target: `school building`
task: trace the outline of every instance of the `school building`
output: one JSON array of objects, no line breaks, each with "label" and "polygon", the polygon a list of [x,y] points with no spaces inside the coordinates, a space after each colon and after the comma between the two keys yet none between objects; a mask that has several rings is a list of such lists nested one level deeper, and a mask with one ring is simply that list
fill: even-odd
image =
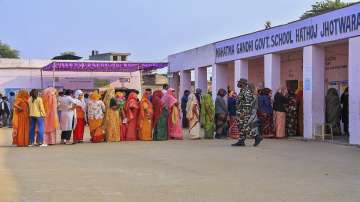
[{"label": "school building", "polygon": [[[340,95],[345,87],[349,86],[349,143],[359,145],[360,139],[360,4],[355,4],[350,6],[307,19],[297,21],[248,34],[220,41],[168,56],[169,68],[169,78],[170,86],[174,88],[180,98],[185,89],[191,89],[192,79],[195,84],[194,88],[201,88],[204,92],[210,89],[215,99],[217,90],[221,88],[239,91],[235,85],[240,78],[244,78],[259,87],[270,87],[274,92],[282,85],[295,89],[299,86],[303,86],[304,94],[303,98],[304,106],[304,139],[312,139],[313,130],[316,126],[325,122],[325,99],[326,91],[330,88],[336,88]],[[207,87],[209,76],[207,72],[211,72],[211,89]]]}]

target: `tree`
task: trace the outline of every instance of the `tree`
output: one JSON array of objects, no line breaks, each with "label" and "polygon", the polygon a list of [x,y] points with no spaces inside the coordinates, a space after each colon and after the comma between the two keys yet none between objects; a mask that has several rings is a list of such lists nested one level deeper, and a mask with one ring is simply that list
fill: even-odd
[{"label": "tree", "polygon": [[347,3],[340,0],[323,0],[319,2],[316,2],[313,6],[312,4],[312,9],[305,12],[300,18],[300,19],[304,19],[315,16],[331,11],[348,6],[349,5],[354,4],[352,3]]},{"label": "tree", "polygon": [[61,56],[68,55],[74,55],[74,56],[78,54],[74,51],[66,51],[60,54]]},{"label": "tree", "polygon": [[19,51],[11,48],[10,46],[4,43],[3,44],[0,40],[0,58],[19,58]]},{"label": "tree", "polygon": [[61,53],[60,54],[60,55],[53,57],[52,60],[79,60],[83,57],[77,56],[76,52],[72,51],[66,51]]},{"label": "tree", "polygon": [[266,21],[264,27],[265,25],[265,29],[269,29],[273,26],[272,25],[271,21]]}]

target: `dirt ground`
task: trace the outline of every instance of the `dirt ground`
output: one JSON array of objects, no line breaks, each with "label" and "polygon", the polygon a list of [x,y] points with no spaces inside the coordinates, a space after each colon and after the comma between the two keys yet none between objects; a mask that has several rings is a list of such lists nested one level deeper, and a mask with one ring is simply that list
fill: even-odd
[{"label": "dirt ground", "polygon": [[244,148],[233,148],[229,146],[233,141],[229,140],[216,140],[149,142],[129,142],[92,144],[88,143],[75,145],[53,146],[46,148],[18,148],[9,146],[11,130],[7,129],[0,129],[0,202],[25,201],[43,202],[64,201],[68,202],[77,201],[132,201],[137,202],[182,201],[220,201],[257,201],[261,202],[304,201],[310,202],[353,201],[359,202],[360,198],[360,148],[314,142],[307,142],[291,140],[265,140],[261,146],[256,148],[251,146],[252,140],[248,140],[248,146]]}]

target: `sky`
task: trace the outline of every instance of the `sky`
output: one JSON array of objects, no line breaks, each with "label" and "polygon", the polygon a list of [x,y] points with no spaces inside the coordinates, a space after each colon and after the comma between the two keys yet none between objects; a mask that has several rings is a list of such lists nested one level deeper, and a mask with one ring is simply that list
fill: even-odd
[{"label": "sky", "polygon": [[274,0],[270,1],[264,0],[243,1],[237,0],[0,0],[0,40],[19,50],[21,58],[48,59],[65,51],[74,51],[84,59],[88,59],[92,49],[101,52],[131,52],[130,61],[165,61],[168,55],[232,37],[263,29],[265,21],[271,21],[274,26],[297,20],[303,12],[310,9],[312,4],[319,0]]}]

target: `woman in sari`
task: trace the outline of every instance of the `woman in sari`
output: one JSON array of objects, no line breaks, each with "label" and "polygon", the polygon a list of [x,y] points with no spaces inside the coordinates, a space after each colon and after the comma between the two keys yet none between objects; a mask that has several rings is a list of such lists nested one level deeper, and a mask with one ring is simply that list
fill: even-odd
[{"label": "woman in sari", "polygon": [[56,130],[57,130],[59,126],[59,122],[57,110],[57,103],[56,94],[57,90],[51,87],[44,90],[43,89],[42,97],[46,114],[45,117],[45,121],[44,140],[44,144],[53,145],[57,144],[56,143]]},{"label": "woman in sari", "polygon": [[285,132],[286,114],[286,107],[288,103],[287,95],[287,91],[286,87],[281,87],[275,95],[274,100],[273,108],[275,116],[274,118],[275,120],[275,137],[278,138],[285,138],[286,134]]},{"label": "woman in sari", "polygon": [[131,92],[128,97],[127,101],[125,105],[125,110],[127,122],[126,139],[128,141],[136,141],[138,137],[138,130],[137,125],[139,110],[139,104],[137,99],[137,95],[135,92]]},{"label": "woman in sari", "polygon": [[341,128],[340,124],[341,116],[341,106],[339,94],[335,88],[331,88],[327,91],[326,100],[326,123],[331,125],[333,132],[334,135],[341,135]]},{"label": "woman in sari", "polygon": [[126,99],[123,92],[119,90],[115,90],[115,96],[116,104],[118,107],[119,112],[120,130],[120,141],[125,141],[126,139],[126,124],[127,122],[125,113],[124,109],[126,101]]},{"label": "woman in sari", "polygon": [[200,126],[200,115],[199,104],[195,95],[193,93],[189,95],[187,104],[186,109],[186,118],[188,119],[189,125],[189,138],[192,139],[196,140],[197,139],[201,139],[200,132],[201,127]]},{"label": "woman in sari", "polygon": [[79,105],[76,105],[75,109],[76,113],[76,123],[75,128],[73,132],[73,142],[75,143],[79,143],[83,142],[84,133],[84,129],[86,124],[86,104],[83,96],[83,92],[81,90],[77,90],[76,92],[75,90],[75,100],[76,98],[79,102]]},{"label": "woman in sari", "polygon": [[219,89],[218,92],[217,97],[215,101],[215,117],[216,131],[215,138],[218,139],[223,139],[227,138],[227,133],[228,129],[227,122],[228,112],[228,108],[225,100],[226,90],[224,89]]},{"label": "woman in sari", "polygon": [[153,108],[152,104],[149,99],[149,92],[145,92],[143,95],[143,96],[140,103],[140,110],[138,123],[139,127],[139,139],[145,141],[151,141],[152,139],[152,124],[153,112]]},{"label": "woman in sari", "polygon": [[111,88],[106,91],[106,94],[104,98],[104,103],[106,108],[104,125],[106,133],[106,141],[109,142],[116,142],[120,141],[120,120],[119,107],[116,100],[115,95],[115,88]]},{"label": "woman in sari", "polygon": [[215,107],[212,100],[212,96],[208,93],[207,93],[203,95],[201,99],[201,122],[204,128],[204,138],[207,139],[213,139],[214,135],[214,123]]},{"label": "woman in sari", "polygon": [[166,140],[168,139],[167,130],[167,125],[168,111],[163,101],[162,100],[163,94],[161,90],[156,90],[158,91],[154,91],[152,101],[154,113],[153,116],[153,122],[152,120],[153,126],[153,140],[156,141],[161,141]]},{"label": "woman in sari", "polygon": [[[177,100],[174,95],[174,89],[171,88],[167,90],[167,92],[162,99],[169,112],[168,120],[168,135],[169,139],[183,140],[183,134],[181,124],[181,120],[180,113],[179,104]],[[182,117],[185,118],[187,117]]]},{"label": "woman in sari", "polygon": [[91,140],[93,143],[97,143],[102,142],[105,140],[105,135],[104,137],[105,132],[103,128],[102,127],[104,115],[105,107],[104,103],[100,100],[101,96],[97,91],[95,91],[90,95],[90,99],[88,103],[88,117]]},{"label": "woman in sari", "polygon": [[259,100],[258,107],[258,112],[257,112],[260,122],[260,128],[261,136],[267,138],[271,138],[275,137],[274,131],[273,118],[273,111],[271,97],[272,97],[272,93],[271,89],[267,88],[264,89],[260,91],[260,95],[258,99]]},{"label": "woman in sari", "polygon": [[28,103],[29,95],[27,91],[25,90],[20,90],[18,93],[14,103],[14,109],[12,122],[13,130],[13,145],[16,145],[20,147],[24,147],[29,145],[29,124],[30,120],[29,113],[29,108]]},{"label": "woman in sari", "polygon": [[231,91],[229,95],[227,103],[228,103],[229,124],[229,137],[233,139],[239,139],[240,137],[240,133],[236,119],[237,119],[236,110],[237,96],[236,92],[232,91]]}]

